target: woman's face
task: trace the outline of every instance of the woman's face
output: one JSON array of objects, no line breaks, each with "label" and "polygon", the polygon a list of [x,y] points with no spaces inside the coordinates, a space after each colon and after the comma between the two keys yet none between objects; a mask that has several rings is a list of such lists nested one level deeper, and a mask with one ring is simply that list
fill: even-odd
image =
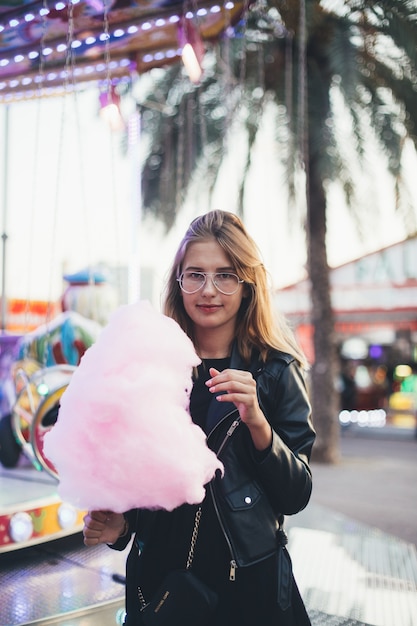
[{"label": "woman's face", "polygon": [[[215,286],[210,276],[206,276],[205,284],[199,290],[192,294],[182,293],[184,308],[194,324],[197,333],[203,330],[211,330],[220,329],[230,336],[230,340],[234,335],[237,315],[241,304],[244,292],[244,284],[240,282],[235,293],[228,295],[221,293]],[[192,272],[225,273],[230,272],[236,274],[236,270],[229,257],[215,239],[211,239],[193,243],[189,245],[183,260],[182,272]]]}]

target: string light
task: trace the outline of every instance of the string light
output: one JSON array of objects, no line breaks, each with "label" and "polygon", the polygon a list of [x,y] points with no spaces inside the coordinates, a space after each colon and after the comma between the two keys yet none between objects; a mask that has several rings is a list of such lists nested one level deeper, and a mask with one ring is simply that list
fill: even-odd
[{"label": "string light", "polygon": [[[163,28],[173,24],[180,25],[182,18],[179,14],[174,14],[144,19],[124,28],[118,27],[107,33],[108,39],[103,38],[104,33],[98,34],[89,33],[86,37],[74,40],[71,44],[72,51],[82,54],[85,49],[90,49],[94,46],[102,46],[104,42],[120,41],[140,32]],[[198,82],[201,71],[201,63],[204,53],[201,37],[199,42],[194,42],[192,33],[186,42],[177,49],[173,48],[157,50],[152,53],[147,52],[137,56],[138,62],[142,62],[142,69],[148,65],[159,64],[165,60],[169,61],[181,56],[187,65],[187,69],[192,77],[193,82]],[[13,72],[13,66],[24,66],[25,62],[32,65],[33,61],[39,58],[54,57],[55,61],[60,57],[65,58],[67,52],[67,44],[61,41],[42,50],[27,46],[26,50],[20,51],[18,54],[4,51],[0,57],[0,68],[7,68],[7,73]],[[79,4],[81,0],[72,0],[71,3],[62,1],[56,2],[54,6],[48,8],[44,6],[37,11],[32,8],[24,14],[0,23],[0,33],[14,29],[20,25],[25,25],[40,18],[46,20],[52,10],[63,11],[71,5]],[[15,93],[5,96],[5,92],[9,89],[13,90],[29,88],[32,83],[36,84],[37,76],[28,71],[29,76],[22,74],[28,70],[23,69],[21,76],[17,76],[0,78],[0,101],[20,99],[24,95]],[[222,11],[222,6],[217,3],[210,7],[187,11],[187,23],[191,24],[193,18],[205,19]],[[78,75],[86,78],[94,74],[104,72],[99,63],[91,63],[82,69],[77,68]],[[128,71],[132,69],[133,61],[125,59],[118,62],[117,67]],[[51,84],[56,79],[57,74],[53,72],[44,79]],[[235,2],[229,0],[223,7],[229,10],[235,7]],[[48,92],[54,89],[53,85],[49,85]]]},{"label": "string light", "polygon": [[[40,82],[51,83],[55,80],[65,78],[63,73],[51,72],[44,76],[36,75],[32,77],[26,76],[5,80],[0,80],[0,102],[4,102],[14,100],[20,100],[26,98],[31,99],[35,94],[30,91],[26,92],[20,92],[8,93],[8,90],[26,87],[37,84]],[[101,61],[96,64],[77,68],[78,77],[85,77],[91,79],[91,74],[104,74],[106,70],[105,64]],[[130,59],[125,58],[117,61],[112,61],[113,69],[124,70],[129,74],[132,66],[132,63]],[[54,86],[46,85],[42,91],[43,95],[50,95],[62,93],[63,89],[62,84]],[[128,76],[118,78],[118,83],[128,79]]]},{"label": "string light", "polygon": [[[0,24],[0,32],[10,29],[14,29],[20,25],[34,20],[38,17],[42,18],[49,15],[50,9],[44,8],[40,8],[37,14],[30,12],[24,15],[20,18],[14,18],[6,23]],[[176,23],[180,21],[180,17],[177,13],[165,18],[159,17],[152,20],[147,19],[139,25],[142,30],[148,30],[154,28],[162,28],[168,23]],[[216,4],[207,9],[202,7],[195,12],[191,11],[187,11],[187,18],[191,19],[195,16],[200,17],[207,16],[209,13],[214,14],[220,13],[222,9],[220,5]],[[131,25],[127,30],[127,34],[135,34],[138,30],[138,26]],[[55,5],[55,10],[62,10],[69,5],[62,2]],[[234,8],[235,2],[229,1],[224,5],[225,9],[230,10]],[[110,38],[115,37],[116,38],[120,37],[120,33],[115,31],[121,31],[119,26],[113,33],[109,33]],[[78,4],[81,0],[72,0],[72,5]],[[82,42],[86,44],[86,40],[91,38],[91,34]]]}]

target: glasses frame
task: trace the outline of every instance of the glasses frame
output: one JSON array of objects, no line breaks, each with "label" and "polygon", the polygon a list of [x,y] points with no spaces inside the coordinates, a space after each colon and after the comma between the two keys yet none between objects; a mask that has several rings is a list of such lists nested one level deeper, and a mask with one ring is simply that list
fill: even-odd
[{"label": "glasses frame", "polygon": [[[233,272],[215,272],[213,273],[196,271],[191,273],[200,275],[204,277],[204,280],[198,288],[192,291],[188,291],[183,288],[182,283],[184,275],[188,272],[182,272],[180,276],[176,279],[178,283],[181,290],[185,293],[189,295],[196,293],[200,290],[206,285],[207,281],[207,277],[210,277],[212,283],[217,290],[224,295],[234,295],[238,290],[240,284],[244,283],[244,280],[239,278],[239,276]],[[232,292],[227,293],[222,290],[216,283],[214,277],[219,274],[227,274],[236,277],[237,281],[236,289]]]}]

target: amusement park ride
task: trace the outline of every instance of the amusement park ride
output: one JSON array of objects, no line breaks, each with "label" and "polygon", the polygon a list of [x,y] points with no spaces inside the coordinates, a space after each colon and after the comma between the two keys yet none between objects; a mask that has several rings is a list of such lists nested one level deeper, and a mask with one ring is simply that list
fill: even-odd
[{"label": "amusement park ride", "polygon": [[36,471],[43,472],[38,478],[30,468],[4,469],[1,475],[2,490],[0,514],[0,551],[7,551],[60,537],[80,530],[82,522],[82,513],[61,501],[56,493],[57,478],[54,468],[42,454],[42,440],[45,433],[55,423],[59,399],[65,389],[74,368],[67,366],[58,366],[44,370],[39,370],[29,377],[23,369],[17,371],[22,387],[13,410],[11,422],[12,430],[27,459],[31,461]]},{"label": "amusement park ride", "polygon": [[10,341],[2,342],[0,360],[9,365],[12,354],[11,377],[15,395],[9,411],[0,418],[0,577],[3,596],[0,605],[0,624],[10,626],[27,626],[31,624],[65,624],[73,626],[104,626],[122,623],[124,556],[103,546],[87,551],[82,542],[83,511],[62,500],[59,494],[59,479],[55,466],[44,456],[43,445],[44,436],[54,425],[57,419],[61,399],[84,352],[95,341],[103,326],[73,311],[64,311],[47,324],[41,326],[17,339],[11,348]]},{"label": "amusement park ride", "polygon": [[[192,42],[198,34],[201,54],[203,44],[214,40],[239,21],[248,4],[238,0],[219,3],[213,0],[186,2],[179,0],[160,1],[114,0],[99,1],[83,0],[19,2],[15,1],[0,3],[0,103],[7,105],[16,101],[75,91],[78,85],[95,82],[110,95],[119,81],[181,60],[182,46]],[[42,354],[30,359],[24,349],[12,367],[15,401],[7,415],[2,415],[0,425],[0,552],[11,551],[80,531],[83,512],[61,501],[57,495],[58,476],[54,468],[43,455],[42,437],[55,424],[60,399],[78,363],[77,359],[68,360],[57,354],[47,364]],[[2,300],[2,328],[4,332],[4,314],[7,298],[3,287]],[[71,320],[60,317],[55,323],[65,329]],[[5,248],[7,235],[3,232],[3,275],[5,271]],[[5,176],[4,215],[7,207],[7,176]],[[185,31],[189,41],[180,40]],[[43,330],[44,340],[51,330]],[[63,314],[71,317],[71,311]]]},{"label": "amusement park ride", "polygon": [[[18,358],[12,366],[13,383],[15,388],[15,399],[10,412],[1,418],[0,437],[0,460],[2,464],[0,475],[1,492],[0,501],[0,552],[11,551],[81,531],[83,512],[60,500],[57,493],[59,478],[55,468],[43,453],[43,438],[56,422],[60,400],[83,353],[93,342],[96,334],[90,330],[97,328],[90,320],[84,320],[79,314],[69,311],[58,316],[51,327],[41,329],[24,337],[16,349]],[[40,346],[42,351],[48,348],[49,340],[51,347],[49,360],[60,353],[61,361],[45,367],[28,353],[34,354],[33,346]],[[68,348],[72,351],[71,364],[64,360],[69,357]]]},{"label": "amusement park ride", "polygon": [[[3,363],[10,365],[8,384],[13,386],[13,398],[7,411],[0,410],[0,558],[2,562],[2,601],[0,605],[0,624],[60,624],[59,615],[74,611],[82,611],[92,603],[97,607],[105,602],[117,608],[123,604],[123,591],[115,572],[124,570],[104,546],[105,551],[90,549],[88,555],[55,558],[56,574],[33,570],[32,550],[52,554],[53,545],[79,535],[85,513],[62,501],[58,494],[59,476],[43,452],[43,438],[57,420],[60,398],[69,384],[82,354],[94,341],[99,331],[91,326],[91,320],[73,310],[65,310],[45,320],[45,324],[30,330],[22,329],[20,336],[11,336],[5,321],[8,300],[4,284],[7,234],[5,225],[7,209],[7,141],[4,141],[5,172],[3,190],[3,285],[1,297],[2,319],[0,339],[0,392],[4,386]],[[240,22],[251,3],[243,0],[145,0],[12,0],[0,3],[0,101],[6,121],[12,103],[55,96],[75,98],[77,90],[93,85],[110,99],[119,85],[155,68],[161,68],[183,60],[183,48],[199,44],[199,64],[203,45],[208,47],[226,32],[232,37],[234,26]],[[41,615],[34,611],[47,602],[40,599],[47,590],[49,586],[48,611]],[[108,623],[99,616],[95,624],[102,626]],[[90,594],[91,579],[97,588]],[[86,568],[79,565],[91,558]],[[74,565],[74,576],[68,571]]]}]

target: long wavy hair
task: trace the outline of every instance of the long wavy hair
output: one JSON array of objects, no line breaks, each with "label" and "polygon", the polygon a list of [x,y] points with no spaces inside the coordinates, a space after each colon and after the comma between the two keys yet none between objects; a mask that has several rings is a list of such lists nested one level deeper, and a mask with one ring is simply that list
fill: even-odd
[{"label": "long wavy hair", "polygon": [[198,217],[192,221],[179,246],[171,267],[166,285],[163,310],[165,314],[175,320],[195,344],[194,325],[185,310],[179,284],[177,280],[182,272],[183,261],[189,245],[193,243],[213,239],[221,246],[230,259],[239,277],[244,280],[246,291],[237,317],[236,334],[237,347],[244,360],[249,362],[253,348],[258,348],[262,360],[266,360],[271,350],[276,349],[289,353],[303,366],[307,365],[305,356],[296,341],[293,333],[285,319],[273,310],[268,282],[268,275],[261,258],[257,245],[249,234],[240,218],[233,213],[215,210]]}]

